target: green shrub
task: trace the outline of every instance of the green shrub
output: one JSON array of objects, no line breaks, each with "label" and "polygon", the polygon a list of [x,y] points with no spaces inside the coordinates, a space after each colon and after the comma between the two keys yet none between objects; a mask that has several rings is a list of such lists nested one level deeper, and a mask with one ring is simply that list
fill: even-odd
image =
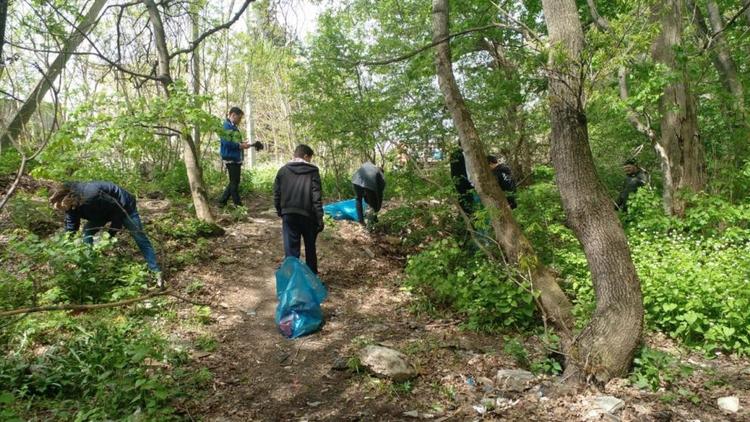
[{"label": "green shrub", "polygon": [[428,298],[436,304],[448,305],[461,314],[465,315],[469,329],[491,331],[513,329],[527,329],[536,324],[534,300],[529,286],[515,282],[505,268],[498,264],[488,261],[486,257],[468,252],[451,237],[433,242],[426,250],[410,258],[407,264],[405,285],[419,295]]},{"label": "green shrub", "polygon": [[35,235],[24,232],[15,232],[11,237],[2,256],[5,265],[0,274],[0,306],[10,308],[35,303],[44,304],[67,302],[80,303],[99,302],[105,300],[117,300],[125,297],[137,295],[146,286],[148,275],[144,264],[133,262],[127,258],[113,253],[113,247],[117,240],[105,235],[92,246],[83,243],[80,238],[62,233],[46,239],[41,239]]},{"label": "green shrub", "polygon": [[60,227],[61,221],[52,208],[45,199],[23,192],[17,192],[8,202],[7,207],[11,221],[16,228],[27,230],[38,235],[46,235],[51,233]]},{"label": "green shrub", "polygon": [[[18,417],[23,416],[27,419],[46,415],[55,419],[76,420],[110,420],[127,418],[139,413],[148,420],[172,419],[174,411],[168,403],[180,393],[175,387],[175,379],[166,373],[166,368],[182,361],[184,357],[170,350],[164,339],[138,322],[113,315],[96,314],[89,318],[65,318],[70,322],[57,328],[50,343],[44,345],[43,353],[32,353],[28,350],[11,353],[0,362],[0,396],[4,397]],[[31,321],[26,324],[26,332],[39,326]]]}]

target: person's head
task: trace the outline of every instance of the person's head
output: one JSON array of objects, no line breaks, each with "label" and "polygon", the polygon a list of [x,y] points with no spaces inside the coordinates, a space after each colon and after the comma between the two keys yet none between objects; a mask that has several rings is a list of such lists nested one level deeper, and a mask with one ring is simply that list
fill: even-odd
[{"label": "person's head", "polygon": [[76,192],[72,190],[70,184],[64,183],[66,184],[60,184],[54,188],[53,193],[49,196],[49,201],[53,208],[59,210],[67,212],[68,211],[79,206],[81,202],[81,197]]},{"label": "person's head", "polygon": [[623,171],[624,171],[626,175],[632,175],[637,173],[639,169],[636,160],[631,158],[631,159],[626,160],[623,164]]},{"label": "person's head", "polygon": [[487,161],[489,166],[491,169],[495,169],[500,164],[498,159],[497,157],[492,155],[488,155],[487,157]]},{"label": "person's head", "polygon": [[304,144],[300,144],[295,148],[294,153],[294,158],[300,158],[308,162],[310,162],[314,154],[313,150],[309,146]]},{"label": "person's head", "polygon": [[234,125],[238,125],[241,121],[243,116],[244,116],[244,112],[238,107],[234,106],[235,107],[231,107],[228,113],[227,117]]}]

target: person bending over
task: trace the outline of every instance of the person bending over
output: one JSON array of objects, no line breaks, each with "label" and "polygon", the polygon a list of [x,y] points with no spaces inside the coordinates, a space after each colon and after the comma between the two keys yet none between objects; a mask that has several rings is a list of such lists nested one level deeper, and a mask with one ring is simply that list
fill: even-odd
[{"label": "person bending over", "polygon": [[358,220],[360,224],[364,225],[365,223],[362,200],[372,208],[372,213],[371,222],[377,222],[377,213],[381,210],[383,199],[383,194],[385,187],[384,173],[382,168],[376,166],[372,163],[368,161],[363,164],[352,176],[352,182],[356,197],[356,208]]},{"label": "person bending over", "polygon": [[109,223],[109,232],[113,237],[124,227],[129,231],[144,257],[149,269],[153,272],[158,286],[164,287],[161,271],[157,261],[154,249],[144,230],[136,205],[136,198],[123,188],[111,182],[105,181],[92,181],[88,182],[67,182],[58,187],[49,198],[50,202],[54,208],[65,212],[64,224],[66,232],[78,232],[82,220],[86,220],[83,229],[83,241],[88,244],[92,244],[94,235]]}]

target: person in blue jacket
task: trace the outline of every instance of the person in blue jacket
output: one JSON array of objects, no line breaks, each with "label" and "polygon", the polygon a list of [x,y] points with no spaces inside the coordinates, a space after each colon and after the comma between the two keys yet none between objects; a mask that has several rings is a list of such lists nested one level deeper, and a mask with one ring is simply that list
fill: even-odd
[{"label": "person in blue jacket", "polygon": [[252,144],[242,141],[242,135],[238,128],[245,113],[238,107],[232,107],[229,112],[223,126],[223,132],[220,138],[220,154],[223,162],[227,169],[229,176],[229,182],[219,200],[219,205],[224,207],[231,195],[234,204],[238,206],[242,204],[239,195],[239,189],[241,174],[241,169],[244,158],[244,150],[253,147],[259,151],[263,149],[263,144],[258,141]]},{"label": "person in blue jacket", "polygon": [[88,244],[92,244],[94,235],[108,223],[110,224],[108,232],[113,236],[124,227],[129,231],[144,257],[150,270],[154,272],[158,287],[164,287],[160,268],[157,262],[155,251],[145,232],[137,209],[135,197],[123,188],[111,182],[103,181],[92,181],[90,182],[67,182],[58,187],[50,197],[50,202],[54,208],[65,212],[64,226],[67,232],[77,232],[80,227],[81,219],[86,220],[83,229],[83,241]]}]

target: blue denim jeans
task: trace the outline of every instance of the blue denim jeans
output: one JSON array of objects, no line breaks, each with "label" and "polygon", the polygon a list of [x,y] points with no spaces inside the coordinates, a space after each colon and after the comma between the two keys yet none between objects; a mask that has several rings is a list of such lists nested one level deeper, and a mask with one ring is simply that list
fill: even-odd
[{"label": "blue denim jeans", "polygon": [[[144,257],[150,270],[155,272],[159,272],[160,268],[157,263],[155,251],[143,228],[141,220],[137,210],[135,210],[123,219],[121,226],[119,222],[112,222],[109,234],[116,235],[118,228],[123,226],[129,231]],[[83,241],[88,244],[93,244],[93,235],[103,228],[107,221],[88,220],[84,226]]]}]

